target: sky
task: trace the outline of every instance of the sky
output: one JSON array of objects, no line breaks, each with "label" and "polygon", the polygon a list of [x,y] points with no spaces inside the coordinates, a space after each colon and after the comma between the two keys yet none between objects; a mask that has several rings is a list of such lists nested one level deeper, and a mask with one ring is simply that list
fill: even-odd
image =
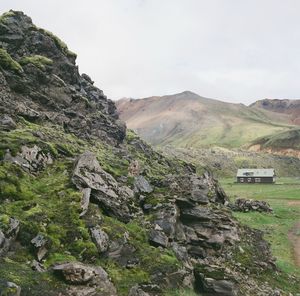
[{"label": "sky", "polygon": [[300,98],[300,0],[139,0],[0,0],[0,13],[10,9],[23,11],[32,18],[35,24],[53,32],[68,44],[69,49],[77,53],[77,61],[80,73],[87,73],[111,100],[124,97],[139,98],[157,95],[173,94],[187,90],[192,91],[202,96],[232,102],[248,104],[262,98]]}]

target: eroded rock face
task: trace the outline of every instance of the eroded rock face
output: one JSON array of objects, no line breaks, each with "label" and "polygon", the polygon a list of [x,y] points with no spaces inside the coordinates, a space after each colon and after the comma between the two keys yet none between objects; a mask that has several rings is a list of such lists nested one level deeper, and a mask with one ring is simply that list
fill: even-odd
[{"label": "eroded rock face", "polygon": [[[2,114],[6,114],[14,121],[19,115],[27,120],[37,122],[46,121],[61,125],[66,131],[71,132],[83,138],[96,137],[114,143],[120,143],[125,137],[125,124],[118,119],[116,108],[113,102],[105,97],[102,91],[93,85],[93,81],[86,74],[80,75],[75,61],[76,57],[59,39],[50,33],[35,26],[30,18],[21,12],[12,12],[0,26],[1,31],[0,38],[1,47],[7,50],[13,59],[18,61],[28,57],[42,56],[44,60],[48,59],[47,63],[36,64],[32,63],[21,63],[22,67],[18,72],[7,68],[1,74],[2,85],[4,89],[0,98],[0,109]],[[12,121],[0,120],[7,128],[13,127]]]},{"label": "eroded rock face", "polygon": [[115,288],[109,279],[107,273],[100,267],[94,267],[82,264],[83,263],[67,263],[65,264],[57,265],[53,268],[54,272],[62,276],[66,282],[72,285],[68,291],[68,295],[78,295],[95,296],[99,294],[105,296],[117,296],[116,290]]},{"label": "eroded rock face", "polygon": [[[90,152],[86,152],[77,158],[72,180],[79,190],[85,190],[90,189],[90,195],[96,203],[97,202],[107,214],[114,216],[123,221],[130,221],[131,215],[128,205],[133,198],[133,193],[131,189],[125,186],[119,186],[118,182],[109,174],[102,169],[94,154]],[[85,194],[89,194],[89,191]],[[87,201],[88,197],[85,197]],[[86,207],[86,201],[84,206]]]}]

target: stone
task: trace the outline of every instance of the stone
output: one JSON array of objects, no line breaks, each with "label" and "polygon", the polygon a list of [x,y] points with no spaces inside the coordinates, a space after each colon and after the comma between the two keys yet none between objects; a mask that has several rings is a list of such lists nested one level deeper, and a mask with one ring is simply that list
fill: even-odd
[{"label": "stone", "polygon": [[159,230],[152,229],[149,234],[149,241],[152,245],[157,246],[168,247],[168,238],[163,231],[159,231]]},{"label": "stone", "polygon": [[269,213],[273,211],[271,207],[267,202],[263,201],[255,200],[251,199],[237,198],[234,204],[229,204],[229,207],[233,209],[231,210],[245,212],[252,211],[265,212]]},{"label": "stone", "polygon": [[69,284],[74,285],[70,291],[77,292],[73,295],[88,295],[86,296],[98,295],[99,291],[101,291],[101,296],[118,296],[115,288],[109,279],[107,274],[103,268],[99,266],[96,267],[83,264],[78,262],[73,263],[69,263],[57,265],[53,267],[54,272],[59,275]]},{"label": "stone", "polygon": [[134,178],[134,192],[137,193],[150,193],[154,190],[153,189],[149,182],[143,176],[139,175]]},{"label": "stone", "polygon": [[47,246],[49,242],[47,238],[46,238],[41,234],[39,234],[31,240],[31,243],[35,251],[38,261],[41,261],[46,255],[48,251],[48,246]]},{"label": "stone", "polygon": [[21,287],[20,287],[14,283],[9,281],[6,281],[1,279],[0,282],[0,295],[7,296],[20,296],[21,294]]},{"label": "stone", "polygon": [[0,130],[9,131],[15,129],[17,126],[13,119],[9,116],[5,114],[4,114],[0,116]]},{"label": "stone", "polygon": [[21,152],[17,153],[17,155],[13,157],[9,151],[5,154],[4,159],[4,161],[11,162],[18,165],[28,172],[34,174],[42,170],[48,165],[52,164],[54,162],[50,153],[44,153],[41,148],[35,145],[33,147],[23,146],[21,148]]},{"label": "stone", "polygon": [[88,210],[89,204],[90,202],[91,188],[84,188],[80,191],[82,192],[81,205],[81,210],[80,217],[84,216]]},{"label": "stone", "polygon": [[0,256],[5,254],[10,248],[12,244],[16,239],[19,232],[20,224],[20,222],[16,219],[11,217],[10,219],[9,217],[9,224],[7,225],[8,227],[4,230],[2,231],[0,228]]},{"label": "stone", "polygon": [[150,296],[149,294],[145,292],[137,285],[136,285],[132,287],[129,292],[128,296]]},{"label": "stone", "polygon": [[96,246],[100,254],[101,253],[106,252],[109,246],[109,238],[107,234],[102,230],[98,227],[93,227],[95,228],[91,228],[90,231],[92,239]]},{"label": "stone", "polygon": [[119,186],[118,182],[109,174],[102,169],[94,154],[90,152],[85,152],[78,157],[75,164],[75,168],[72,177],[72,181],[80,191],[85,190],[86,194],[89,192],[88,188],[91,189],[90,197],[108,214],[114,216],[124,222],[128,222],[131,218],[131,214],[127,205],[133,198],[133,193],[131,189],[125,186]]}]

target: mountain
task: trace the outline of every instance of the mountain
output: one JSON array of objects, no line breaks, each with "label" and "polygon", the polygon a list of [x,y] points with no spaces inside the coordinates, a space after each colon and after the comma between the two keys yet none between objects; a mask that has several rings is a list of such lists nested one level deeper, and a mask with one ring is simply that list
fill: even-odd
[{"label": "mountain", "polygon": [[276,99],[265,99],[263,100],[259,100],[249,106],[253,107],[274,112],[288,115],[289,119],[292,124],[300,125],[300,100]]},{"label": "mountain", "polygon": [[0,17],[0,214],[0,295],[17,296],[21,295],[110,296],[223,295],[231,296],[242,295],[290,295],[297,292],[299,280],[280,270],[277,266],[262,232],[241,225],[233,216],[227,196],[217,181],[207,172],[198,176],[194,166],[174,158],[168,158],[157,152],[130,130],[126,130],[125,124],[119,120],[114,103],[106,98],[101,90],[96,87],[88,75],[79,73],[75,62],[76,57],[60,39],[51,33],[34,25],[29,17],[20,12],[10,11]]},{"label": "mountain", "polygon": [[134,130],[145,140],[155,145],[164,145],[168,144],[174,147],[207,147],[216,145],[230,148],[246,146],[257,138],[287,130],[292,127],[288,114],[283,114],[254,107],[248,107],[242,104],[236,104],[205,98],[188,91],[177,94],[159,97],[152,97],[141,99],[122,99],[116,102],[116,105],[121,119],[124,120],[129,128]]}]

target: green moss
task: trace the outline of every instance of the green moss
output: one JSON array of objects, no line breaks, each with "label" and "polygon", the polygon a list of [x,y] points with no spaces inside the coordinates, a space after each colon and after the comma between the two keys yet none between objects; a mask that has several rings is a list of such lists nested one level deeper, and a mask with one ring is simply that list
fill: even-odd
[{"label": "green moss", "polygon": [[6,50],[2,48],[0,48],[0,67],[4,69],[4,70],[8,70],[13,71],[19,73],[23,72],[23,70],[21,66],[18,62],[14,60]]},{"label": "green moss", "polygon": [[69,50],[66,44],[58,37],[51,32],[41,28],[38,28],[38,30],[44,34],[48,35],[54,42],[59,49],[66,55],[71,57],[76,58],[76,54]]},{"label": "green moss", "polygon": [[28,56],[22,57],[20,61],[18,62],[23,66],[28,64],[32,64],[38,68],[42,70],[45,70],[47,65],[52,65],[53,63],[54,62],[50,59],[44,56],[39,55],[36,55],[32,56]]},{"label": "green moss", "polygon": [[8,18],[15,15],[16,14],[12,11],[8,11],[10,12],[2,13],[4,14],[0,15],[0,23],[3,22],[1,23],[5,23],[5,22],[7,19]]},{"label": "green moss", "polygon": [[136,139],[140,137],[133,131],[134,130],[128,129],[126,131],[126,141],[130,143],[131,142]]}]

